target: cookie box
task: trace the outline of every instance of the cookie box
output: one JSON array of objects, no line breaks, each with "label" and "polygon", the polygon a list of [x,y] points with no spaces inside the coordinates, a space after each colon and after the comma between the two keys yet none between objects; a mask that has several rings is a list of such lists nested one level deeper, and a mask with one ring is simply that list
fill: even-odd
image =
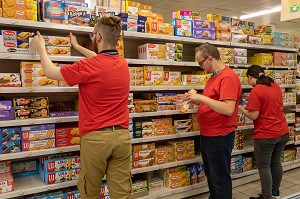
[{"label": "cookie box", "polygon": [[175,61],[176,59],[176,53],[174,52],[166,52],[166,60],[169,61]]},{"label": "cookie box", "polygon": [[144,85],[147,86],[158,86],[163,84],[164,78],[164,72],[162,71],[145,71],[144,78],[145,78],[144,81]]},{"label": "cookie box", "polygon": [[210,22],[202,20],[193,20],[193,29],[196,30],[207,29],[211,29],[209,30],[215,29],[215,24],[214,22]]},{"label": "cookie box", "polygon": [[2,13],[4,18],[11,18],[15,19],[26,20],[37,21],[37,1],[35,0],[5,0],[7,1],[2,1],[3,13]]},{"label": "cookie box", "polygon": [[192,11],[188,10],[180,10],[173,12],[173,19],[181,19],[188,20],[192,20]]},{"label": "cookie box", "polygon": [[174,126],[177,127],[184,127],[191,126],[192,122],[192,119],[188,119],[184,120],[174,120]]},{"label": "cookie box", "polygon": [[0,174],[9,173],[13,172],[12,171],[12,166],[11,161],[4,161],[0,162]]},{"label": "cookie box", "polygon": [[159,105],[165,104],[163,105],[170,104],[176,104],[176,93],[156,93],[155,96],[156,99]]},{"label": "cookie box", "polygon": [[232,34],[232,42],[243,43],[247,43],[248,39],[248,35],[246,34]]},{"label": "cookie box", "polygon": [[[11,106],[7,106],[7,108],[4,104],[5,109],[2,109],[1,111],[1,108],[0,109],[0,121],[9,120],[13,120],[15,119],[14,114],[14,108]],[[3,102],[5,101],[0,101],[0,107],[1,107],[2,106],[3,106]],[[11,102],[10,103],[11,105]]]},{"label": "cookie box", "polygon": [[55,139],[50,139],[48,140],[31,141],[22,141],[22,151],[27,151],[40,150],[52,148],[55,148]]},{"label": "cookie box", "polygon": [[206,85],[207,77],[204,75],[182,75],[182,84],[185,86],[204,86]]},{"label": "cookie box", "polygon": [[134,151],[133,154],[133,160],[136,161],[146,159],[155,157],[154,156],[154,150],[152,149],[148,149],[150,150],[144,150]]},{"label": "cookie box", "polygon": [[60,171],[49,173],[42,171],[43,179],[42,179],[44,183],[48,184],[52,184],[64,182],[68,181],[77,180],[79,176],[80,170],[79,168],[75,169],[68,170],[62,171]]},{"label": "cookie box", "polygon": [[21,87],[21,85],[20,74],[18,73],[0,73],[0,87]]},{"label": "cookie box", "polygon": [[79,135],[79,128],[77,127],[65,127],[67,128],[62,127],[60,128],[56,128],[55,135],[57,139],[69,137],[78,137]]},{"label": "cookie box", "polygon": [[52,0],[44,0],[40,2],[39,11],[40,17],[39,15],[40,21],[56,23],[67,24],[68,22],[67,18],[65,15],[66,10],[67,6],[65,2],[58,1]]},{"label": "cookie box", "polygon": [[243,21],[242,21],[239,19],[232,18],[232,28],[231,32],[233,33],[242,34],[246,34],[247,32],[247,23],[249,22]]},{"label": "cookie box", "polygon": [[22,161],[14,162],[12,166],[13,173],[13,177],[15,178],[19,178],[24,177],[38,175],[38,164],[37,160],[28,160],[30,161],[25,160],[27,161]]},{"label": "cookie box", "polygon": [[66,137],[64,138],[56,139],[56,147],[61,147],[68,146],[79,145],[80,143],[80,137]]},{"label": "cookie box", "polygon": [[[111,7],[99,6],[95,6],[95,10],[94,8],[95,13],[95,17],[96,21],[100,18],[106,16],[115,16],[119,14],[119,10],[115,8]],[[128,18],[128,14],[126,13],[121,13],[120,18]]]},{"label": "cookie box", "polygon": [[162,188],[164,186],[163,181],[161,178],[155,177],[153,178],[151,178],[149,184],[149,190],[155,189],[158,188]]},{"label": "cookie box", "polygon": [[68,24],[79,26],[89,26],[90,22],[90,18],[91,12],[90,8],[82,6],[67,5],[67,10]]},{"label": "cookie box", "polygon": [[49,46],[44,47],[46,48],[46,51],[48,55],[59,55],[66,56],[66,55],[70,56],[71,54],[71,47],[65,47]]},{"label": "cookie box", "polygon": [[232,38],[231,32],[217,32],[216,35],[216,40],[222,41],[225,42],[231,42],[231,36]]},{"label": "cookie box", "polygon": [[154,165],[154,158],[148,158],[150,159],[146,159],[135,161],[133,163],[133,168],[142,168],[152,166]]},{"label": "cookie box", "polygon": [[69,153],[64,153],[56,154],[48,155],[40,156],[39,159],[39,166],[44,167],[44,162],[47,160],[52,160],[62,158],[73,156],[73,153],[71,152],[67,152]]},{"label": "cookie box", "polygon": [[262,39],[262,44],[267,45],[274,45],[274,36],[270,35],[261,35]]},{"label": "cookie box", "polygon": [[215,21],[217,31],[224,32],[231,32],[231,22],[229,21]]},{"label": "cookie box", "polygon": [[0,128],[0,143],[9,141],[14,140],[21,140],[21,132],[20,127],[14,127],[10,128]]},{"label": "cookie box", "polygon": [[79,191],[73,191],[75,192],[64,193],[64,199],[80,199],[81,197]]},{"label": "cookie box", "polygon": [[138,47],[138,59],[156,60],[166,60],[165,54],[166,50],[166,46],[162,44],[154,44],[148,43],[143,45],[142,45]]},{"label": "cookie box", "polygon": [[13,105],[16,110],[20,109],[33,108],[47,108],[49,104],[49,102],[48,97],[38,97],[36,98],[14,98],[13,101]]},{"label": "cookie box", "polygon": [[54,139],[55,137],[55,125],[53,124],[49,125],[41,125],[29,127],[23,127],[21,128],[22,132],[22,140],[26,141],[39,140],[50,139]]},{"label": "cookie box", "polygon": [[11,173],[6,173],[4,174],[0,174],[0,187],[1,193],[4,193],[14,191],[14,181],[13,177]]},{"label": "cookie box", "polygon": [[67,170],[73,169],[80,168],[80,157],[78,156],[72,156],[74,157],[69,157],[56,159],[52,160],[45,160],[44,165],[44,171],[47,172],[51,172]]},{"label": "cookie box", "polygon": [[234,56],[220,55],[222,62],[228,64],[234,64]]},{"label": "cookie box", "polygon": [[247,49],[234,48],[233,50],[233,54],[234,56],[238,56],[247,57]]},{"label": "cookie box", "polygon": [[158,34],[160,34],[174,36],[174,26],[172,24],[168,23],[159,23],[157,24],[158,28],[157,27]]},{"label": "cookie box", "polygon": [[9,53],[28,54],[30,53],[29,42],[30,44],[30,37],[31,39],[34,35],[34,33],[28,32],[17,31],[7,30],[1,30],[0,33],[0,52]]},{"label": "cookie box", "polygon": [[170,86],[177,86],[182,84],[181,81],[181,72],[173,71],[164,71],[164,80],[163,84],[167,86],[167,85]]},{"label": "cookie box", "polygon": [[48,108],[33,108],[29,109],[23,109],[15,110],[15,119],[21,119],[38,118],[45,118],[49,117],[49,112]]},{"label": "cookie box", "polygon": [[0,144],[1,149],[0,147],[0,154],[4,154],[13,153],[20,152],[21,150],[21,141],[15,140],[11,141],[3,142]]},{"label": "cookie box", "polygon": [[183,53],[183,44],[176,43],[175,46],[175,52],[178,53]]},{"label": "cookie box", "polygon": [[70,48],[71,44],[70,37],[66,37],[54,36],[43,36],[45,42],[45,46],[69,46]]},{"label": "cookie box", "polygon": [[176,110],[176,105],[158,105],[158,111],[171,110]]},{"label": "cookie box", "polygon": [[176,133],[185,133],[193,131],[192,130],[192,125],[188,126],[182,127],[177,127],[176,129]]},{"label": "cookie box", "polygon": [[247,57],[245,57],[235,56],[234,59],[234,64],[247,64]]},{"label": "cookie box", "polygon": [[193,31],[192,33],[193,28],[193,24],[192,20],[173,19],[174,29],[174,35],[176,36],[193,37]]},{"label": "cookie box", "polygon": [[78,116],[78,111],[67,111],[65,112],[50,112],[50,117],[65,117],[74,116]]},{"label": "cookie box", "polygon": [[211,40],[215,40],[216,38],[215,30],[214,29],[210,30],[206,29],[198,29],[193,31],[194,38],[202,39]]},{"label": "cookie box", "polygon": [[229,48],[217,47],[220,54],[221,55],[234,56],[234,49],[233,48]]},{"label": "cookie box", "polygon": [[262,38],[261,37],[253,36],[249,36],[248,39],[248,43],[253,44],[262,44]]}]

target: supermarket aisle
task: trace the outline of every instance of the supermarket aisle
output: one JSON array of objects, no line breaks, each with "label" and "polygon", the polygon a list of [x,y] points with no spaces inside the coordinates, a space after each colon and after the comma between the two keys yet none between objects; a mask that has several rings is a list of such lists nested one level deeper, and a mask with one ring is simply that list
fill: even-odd
[{"label": "supermarket aisle", "polygon": [[[281,198],[284,199],[288,199],[287,195],[288,196],[292,195],[296,193],[300,192],[300,168],[299,168],[285,172],[284,173],[282,182],[281,187]],[[250,183],[237,187],[233,188],[233,199],[249,199],[249,196],[257,196],[260,191],[260,184],[259,180],[254,182]],[[209,195],[208,193],[204,193],[206,194],[202,194],[187,198],[188,199],[207,199]],[[292,199],[300,198],[300,197],[296,197]]]}]

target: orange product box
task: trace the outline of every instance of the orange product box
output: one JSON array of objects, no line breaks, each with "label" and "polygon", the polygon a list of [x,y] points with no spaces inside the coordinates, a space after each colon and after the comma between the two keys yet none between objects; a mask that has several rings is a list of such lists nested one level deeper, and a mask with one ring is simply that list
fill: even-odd
[{"label": "orange product box", "polygon": [[56,147],[63,147],[68,146],[79,145],[80,143],[80,137],[67,137],[63,138],[56,138]]},{"label": "orange product box", "polygon": [[157,146],[155,150],[155,163],[156,165],[170,163],[175,161],[175,150],[174,146],[170,145],[165,145],[161,146]]},{"label": "orange product box", "polygon": [[35,0],[5,0],[7,1],[2,1],[2,14],[4,18],[11,18],[15,19],[28,20],[37,21],[37,1]]},{"label": "orange product box", "polygon": [[146,159],[135,161],[133,163],[133,168],[142,168],[150,166],[153,166],[154,164],[154,158],[148,158],[150,159]]},{"label": "orange product box", "polygon": [[59,127],[61,128],[56,128],[55,135],[57,139],[62,138],[80,137],[79,136],[79,128],[77,127]]}]

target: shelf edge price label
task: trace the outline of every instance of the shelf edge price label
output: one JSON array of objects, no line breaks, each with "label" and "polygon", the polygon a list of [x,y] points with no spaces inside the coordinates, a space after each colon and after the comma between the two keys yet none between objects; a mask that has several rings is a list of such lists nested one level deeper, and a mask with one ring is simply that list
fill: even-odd
[{"label": "shelf edge price label", "polygon": [[12,55],[4,55],[3,58],[6,59],[12,59]]},{"label": "shelf edge price label", "polygon": [[37,123],[34,121],[28,121],[28,125],[32,125]]},{"label": "shelf edge price label", "polygon": [[12,20],[11,23],[13,25],[18,25],[19,23],[20,22],[16,20]]},{"label": "shelf edge price label", "polygon": [[22,196],[27,195],[25,191],[22,192],[21,191],[19,195]]},{"label": "shelf edge price label", "polygon": [[32,153],[28,153],[25,157],[32,157]]}]

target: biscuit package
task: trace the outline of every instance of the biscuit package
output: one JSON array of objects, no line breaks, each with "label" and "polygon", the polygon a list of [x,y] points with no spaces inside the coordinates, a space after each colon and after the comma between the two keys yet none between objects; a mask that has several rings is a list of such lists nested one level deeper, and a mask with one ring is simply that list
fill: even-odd
[{"label": "biscuit package", "polygon": [[79,145],[80,143],[80,137],[65,137],[63,138],[57,138],[56,141],[56,147],[63,147],[68,146]]},{"label": "biscuit package", "polygon": [[28,141],[35,140],[53,139],[55,138],[55,124],[46,124],[48,125],[43,125],[25,126],[21,127],[22,136],[22,140],[30,140]]},{"label": "biscuit package", "polygon": [[57,139],[62,138],[66,138],[79,137],[79,128],[77,127],[65,127],[67,128],[62,127],[60,128],[56,128],[55,134]]},{"label": "biscuit package", "polygon": [[63,171],[51,172],[46,172],[41,169],[40,172],[40,176],[42,177],[42,181],[47,184],[54,184],[63,182],[70,181],[78,179],[80,171],[80,168],[76,168],[78,169],[72,169]]},{"label": "biscuit package", "polygon": [[166,45],[160,44],[152,44],[148,43],[143,45],[142,45],[138,47],[138,59],[156,60],[166,60]]},{"label": "biscuit package", "polygon": [[68,24],[80,26],[89,26],[90,22],[90,8],[81,6],[68,5],[67,9],[68,19]]},{"label": "biscuit package", "polygon": [[72,157],[68,157],[51,160],[45,160],[44,165],[44,171],[47,172],[63,171],[64,170],[75,169],[80,168],[80,157],[78,156],[74,156]]},{"label": "biscuit package", "polygon": [[49,104],[49,102],[48,97],[38,97],[36,98],[14,98],[13,101],[13,105],[15,109],[19,109],[34,108],[48,108]]},{"label": "biscuit package", "polygon": [[39,108],[23,109],[15,110],[15,119],[22,119],[39,118],[45,118],[49,117],[49,112],[48,107],[46,108]]},{"label": "biscuit package", "polygon": [[21,83],[20,74],[18,73],[0,73],[0,87],[21,87]]},{"label": "biscuit package", "polygon": [[185,20],[177,19],[173,19],[174,31],[174,35],[176,36],[193,37],[193,31],[192,33],[193,27],[193,21],[191,20]]},{"label": "biscuit package", "polygon": [[14,120],[14,109],[12,105],[12,102],[9,100],[2,100],[4,101],[0,101],[0,121],[9,120]]},{"label": "biscuit package", "polygon": [[45,41],[45,46],[68,46],[70,47],[71,45],[70,38],[68,37],[50,36],[43,36],[43,37]]},{"label": "biscuit package", "polygon": [[29,46],[30,40],[34,35],[34,33],[28,32],[17,31],[7,30],[1,30],[0,33],[0,52],[11,53],[25,54],[29,54],[30,53],[30,49]]},{"label": "biscuit package", "polygon": [[37,1],[35,0],[3,0],[2,3],[2,14],[4,18],[10,18],[24,20],[28,20],[37,21]]},{"label": "biscuit package", "polygon": [[52,148],[55,148],[55,139],[49,139],[47,140],[31,141],[22,141],[22,151],[27,151],[40,150]]}]

